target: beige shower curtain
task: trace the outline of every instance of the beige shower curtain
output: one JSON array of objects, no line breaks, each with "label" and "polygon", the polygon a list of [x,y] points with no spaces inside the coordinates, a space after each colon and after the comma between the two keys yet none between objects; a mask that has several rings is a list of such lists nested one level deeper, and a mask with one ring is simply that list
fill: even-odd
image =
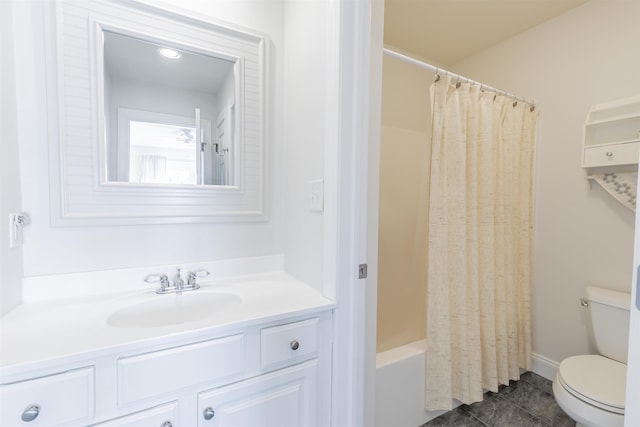
[{"label": "beige shower curtain", "polygon": [[499,386],[519,377],[519,368],[531,370],[530,305],[533,211],[533,159],[538,108],[532,110],[527,104],[480,90],[479,85],[451,84],[451,77],[443,77],[431,87],[432,111],[432,145],[429,223],[428,277],[427,284],[426,409],[452,409],[452,399],[470,403],[482,400],[483,389],[497,391]]}]

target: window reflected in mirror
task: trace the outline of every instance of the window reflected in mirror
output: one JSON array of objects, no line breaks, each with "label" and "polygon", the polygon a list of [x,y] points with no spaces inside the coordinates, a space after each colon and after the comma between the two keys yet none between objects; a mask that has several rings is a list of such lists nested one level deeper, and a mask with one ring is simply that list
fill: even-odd
[{"label": "window reflected in mirror", "polygon": [[187,127],[168,125],[160,123],[152,123],[131,121],[129,125],[130,131],[130,149],[129,182],[142,183],[175,184],[197,184],[195,127]]}]

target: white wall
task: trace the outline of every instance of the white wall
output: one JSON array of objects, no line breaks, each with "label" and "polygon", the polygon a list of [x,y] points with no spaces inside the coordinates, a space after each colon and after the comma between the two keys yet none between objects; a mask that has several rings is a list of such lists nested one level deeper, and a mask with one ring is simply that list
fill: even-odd
[{"label": "white wall", "polygon": [[22,275],[22,252],[20,248],[9,249],[9,226],[8,221],[9,213],[21,212],[20,176],[18,147],[15,142],[18,138],[16,123],[16,103],[15,74],[13,56],[13,41],[12,4],[8,2],[0,2],[0,51],[4,55],[0,65],[0,215],[0,316],[19,303],[21,296],[20,280]]},{"label": "white wall", "polygon": [[318,289],[322,288],[323,214],[309,211],[309,181],[323,178],[324,172],[325,130],[326,123],[325,100],[327,88],[326,73],[329,14],[330,1],[287,1],[285,8],[284,98],[285,102],[283,167],[286,171],[284,188],[286,201],[284,215],[287,231],[285,239],[285,264],[288,271]]},{"label": "white wall", "polygon": [[[234,103],[235,87],[235,77],[233,73],[229,73],[220,88],[216,96],[216,109],[218,112],[218,114],[226,107]],[[215,123],[215,121],[216,117],[213,119]]]},{"label": "white wall", "polygon": [[32,214],[33,223],[25,232],[24,262],[25,276],[32,276],[79,271],[84,271],[211,260],[283,253],[281,171],[277,161],[282,155],[282,99],[284,27],[284,4],[279,1],[183,1],[171,0],[169,6],[196,14],[203,19],[210,17],[268,34],[271,40],[271,76],[268,135],[269,193],[269,220],[262,223],[95,227],[50,227],[49,222],[49,197],[47,165],[46,113],[42,40],[42,18],[29,9],[39,10],[40,2],[15,2],[14,7],[20,11],[18,18],[20,24],[16,45],[20,47],[20,55],[15,56],[18,67],[18,107],[23,183],[23,208]]},{"label": "white wall", "polygon": [[596,185],[590,189],[580,166],[582,127],[589,107],[594,104],[631,96],[640,93],[640,57],[638,53],[640,3],[635,0],[607,1],[594,0],[455,65],[455,70],[463,75],[537,101],[540,111],[537,156],[537,181],[533,291],[533,352],[557,362],[570,355],[594,351],[589,340],[584,310],[578,304],[586,286],[593,285],[628,291],[631,283],[634,215]]},{"label": "white wall", "polygon": [[[214,121],[218,114],[218,97],[203,91],[199,92],[175,88],[163,88],[155,84],[149,84],[139,81],[119,78],[113,75],[110,79],[110,107],[108,112],[111,118],[111,124],[117,123],[117,108],[122,107],[166,114],[190,117],[195,117],[195,107],[201,108],[201,118]],[[112,131],[116,128],[112,127]]]},{"label": "white wall", "polygon": [[[57,195],[49,195],[44,60],[41,2],[15,2],[17,29],[16,46],[20,46],[20,55],[16,55],[18,99],[17,103],[20,153],[23,184],[22,198],[24,210],[31,214],[33,221],[25,232],[24,275],[28,277],[61,273],[204,261],[285,253],[286,267],[290,273],[320,289],[322,281],[322,252],[323,214],[308,212],[308,180],[323,178],[324,165],[325,91],[325,51],[329,37],[328,2],[266,0],[234,1],[169,0],[164,2],[148,1],[155,5],[162,4],[177,11],[183,11],[214,22],[229,23],[266,34],[270,37],[268,66],[271,78],[266,109],[268,114],[267,165],[269,219],[265,222],[230,224],[165,225],[92,227],[52,227],[49,222],[49,198]],[[285,102],[287,106],[287,122],[283,121]]]}]

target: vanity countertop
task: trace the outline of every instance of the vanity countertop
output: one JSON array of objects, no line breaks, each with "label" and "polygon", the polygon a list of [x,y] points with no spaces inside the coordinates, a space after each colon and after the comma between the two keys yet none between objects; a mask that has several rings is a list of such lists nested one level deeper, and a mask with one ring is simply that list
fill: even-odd
[{"label": "vanity countertop", "polygon": [[335,306],[334,302],[300,281],[282,272],[212,280],[203,280],[200,289],[189,292],[191,299],[199,294],[222,292],[239,296],[243,301],[232,308],[202,319],[168,326],[144,327],[113,327],[106,322],[110,315],[123,308],[158,298],[181,298],[175,294],[156,295],[154,288],[96,296],[49,301],[39,301],[24,303],[0,318],[0,377],[28,368],[33,368],[61,358],[85,357],[89,354],[135,344],[154,345],[171,338],[197,338],[201,336],[221,334],[228,330],[298,315],[310,314],[330,309]]}]

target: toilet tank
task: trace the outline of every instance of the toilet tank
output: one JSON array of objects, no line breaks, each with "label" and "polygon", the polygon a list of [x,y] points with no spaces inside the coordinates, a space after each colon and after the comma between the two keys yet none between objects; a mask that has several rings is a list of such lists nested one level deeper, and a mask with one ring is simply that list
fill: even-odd
[{"label": "toilet tank", "polygon": [[585,298],[589,303],[589,308],[591,325],[593,336],[597,350],[602,355],[626,364],[627,360],[629,325],[629,315],[631,300],[631,295],[627,293],[589,286],[585,292]]}]

